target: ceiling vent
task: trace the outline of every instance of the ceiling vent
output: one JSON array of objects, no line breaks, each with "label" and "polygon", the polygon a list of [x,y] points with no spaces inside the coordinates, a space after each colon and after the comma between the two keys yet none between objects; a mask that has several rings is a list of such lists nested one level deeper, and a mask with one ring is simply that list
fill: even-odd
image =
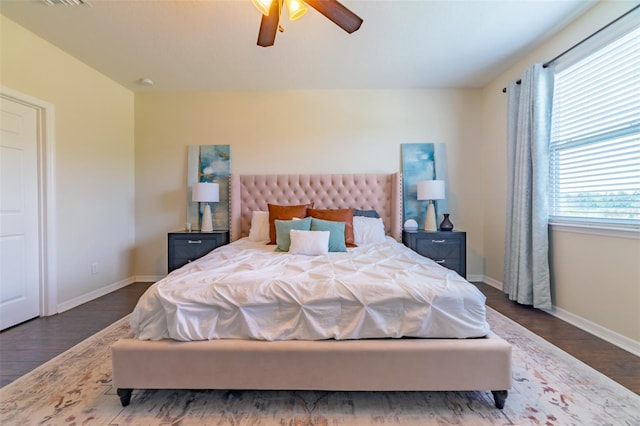
[{"label": "ceiling vent", "polygon": [[88,4],[87,0],[40,0],[44,3],[50,6],[77,6],[88,5]]}]

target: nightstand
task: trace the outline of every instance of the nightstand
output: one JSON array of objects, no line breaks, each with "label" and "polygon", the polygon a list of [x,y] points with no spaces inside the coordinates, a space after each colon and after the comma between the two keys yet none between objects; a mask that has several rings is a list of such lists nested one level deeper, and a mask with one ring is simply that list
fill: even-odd
[{"label": "nightstand", "polygon": [[185,231],[173,232],[168,233],[168,273],[186,264],[203,256],[218,247],[229,243],[229,231],[224,231],[219,231],[205,232],[195,231],[189,232]]},{"label": "nightstand", "polygon": [[455,271],[464,278],[466,278],[466,232],[462,231],[436,231],[432,232],[419,230],[417,231],[403,231],[403,235],[402,240],[405,245],[423,256],[430,258],[439,264]]}]

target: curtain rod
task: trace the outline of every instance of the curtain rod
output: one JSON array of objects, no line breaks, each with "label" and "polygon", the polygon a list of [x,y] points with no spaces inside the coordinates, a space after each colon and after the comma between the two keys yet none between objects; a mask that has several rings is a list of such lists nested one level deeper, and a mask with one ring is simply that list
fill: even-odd
[{"label": "curtain rod", "polygon": [[[636,6],[598,30],[582,40],[567,49],[558,55],[543,64],[543,68],[546,68],[560,58],[574,49],[581,45],[601,32],[614,24],[640,7],[640,5],[636,5]],[[508,92],[506,87],[502,89],[503,94],[504,93]],[[521,80],[519,78],[516,82],[516,84],[521,84]]]}]

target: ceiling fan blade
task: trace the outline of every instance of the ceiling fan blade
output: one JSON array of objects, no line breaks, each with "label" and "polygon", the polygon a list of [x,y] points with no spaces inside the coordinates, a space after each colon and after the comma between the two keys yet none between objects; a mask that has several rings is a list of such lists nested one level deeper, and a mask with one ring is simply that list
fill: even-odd
[{"label": "ceiling fan blade", "polygon": [[336,0],[304,0],[307,4],[315,9],[344,30],[349,33],[353,33],[359,29],[363,21],[361,18]]},{"label": "ceiling fan blade", "polygon": [[280,11],[278,1],[272,1],[270,8],[269,15],[262,15],[262,19],[258,36],[257,45],[264,47],[268,47],[274,45],[276,34],[278,28]]}]

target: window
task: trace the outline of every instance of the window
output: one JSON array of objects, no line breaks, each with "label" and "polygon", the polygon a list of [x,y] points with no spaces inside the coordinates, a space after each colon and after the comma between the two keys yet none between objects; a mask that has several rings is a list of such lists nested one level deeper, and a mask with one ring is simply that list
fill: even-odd
[{"label": "window", "polygon": [[550,150],[550,180],[549,203],[552,222],[581,221],[600,226],[613,226],[640,229],[640,28],[635,28],[612,41],[567,64],[555,64],[555,69]]}]

